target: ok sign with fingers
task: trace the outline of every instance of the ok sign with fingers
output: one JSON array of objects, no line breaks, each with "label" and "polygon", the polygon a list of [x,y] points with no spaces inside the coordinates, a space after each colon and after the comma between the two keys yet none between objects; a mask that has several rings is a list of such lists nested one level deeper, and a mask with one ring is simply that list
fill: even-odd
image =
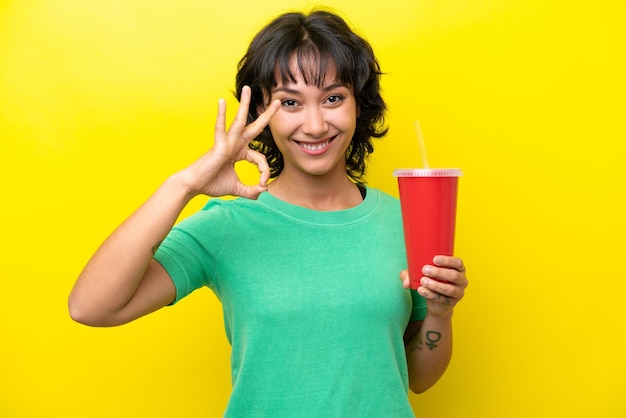
[{"label": "ok sign with fingers", "polygon": [[[216,197],[227,195],[239,196],[254,199],[261,193],[266,190],[270,174],[268,163],[264,155],[248,148],[249,142],[262,132],[272,117],[280,109],[280,101],[273,101],[266,109],[254,122],[246,125],[251,93],[250,88],[246,85],[242,91],[237,114],[230,127],[226,130],[226,104],[223,98],[219,100],[218,113],[215,129],[215,142],[213,147],[190,166],[180,173],[189,194],[193,196],[200,194]],[[257,166],[260,173],[259,183],[255,185],[246,185],[242,183],[234,169],[234,163],[245,160]]]}]

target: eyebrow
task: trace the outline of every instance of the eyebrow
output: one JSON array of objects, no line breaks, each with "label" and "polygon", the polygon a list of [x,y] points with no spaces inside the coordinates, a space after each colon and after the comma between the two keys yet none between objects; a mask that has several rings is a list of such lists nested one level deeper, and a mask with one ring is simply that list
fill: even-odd
[{"label": "eyebrow", "polygon": [[[301,93],[297,90],[282,86],[280,87],[273,89],[271,93],[284,92],[290,94],[297,94]],[[348,88],[348,86],[342,83],[334,83],[327,86],[322,87],[321,90],[324,91],[328,91],[332,90],[336,88]]]}]

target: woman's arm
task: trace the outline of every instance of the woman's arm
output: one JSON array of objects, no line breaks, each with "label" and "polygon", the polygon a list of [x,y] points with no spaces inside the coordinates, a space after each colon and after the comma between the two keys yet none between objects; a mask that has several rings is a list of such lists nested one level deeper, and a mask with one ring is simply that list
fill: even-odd
[{"label": "woman's arm", "polygon": [[111,326],[123,324],[155,310],[172,302],[176,295],[173,283],[163,268],[152,258],[153,250],[166,236],[190,198],[186,194],[179,178],[175,175],[170,178],[134,213],[109,236],[91,258],[76,281],[69,298],[69,308],[71,317],[78,322],[93,326]]},{"label": "woman's arm", "polygon": [[[167,179],[148,200],[109,236],[91,258],[78,278],[69,297],[69,309],[71,317],[76,321],[94,326],[111,326],[126,323],[169,304],[176,296],[173,282],[162,266],[152,258],[154,250],[169,232],[187,203],[195,196],[201,194],[212,196],[235,195],[254,199],[266,188],[270,173],[265,156],[247,148],[248,143],[260,133],[281,105],[279,101],[273,102],[253,123],[246,125],[251,89],[244,87],[237,114],[229,129],[225,127],[225,101],[220,99],[215,132],[215,143],[213,147],[189,167]],[[251,186],[242,184],[233,168],[236,161],[246,160],[258,166],[260,173],[259,184]]]},{"label": "woman's arm", "polygon": [[418,327],[415,333],[406,346],[407,359],[409,370],[409,385],[411,390],[416,393],[422,393],[434,385],[444,373],[449,363],[452,353],[452,328],[450,319],[444,319],[435,318],[427,314],[427,316],[424,321],[410,323],[406,329]]},{"label": "woman's arm", "polygon": [[[423,270],[423,276],[418,292],[427,299],[428,312],[424,320],[417,322],[410,322],[405,333],[406,351],[409,376],[409,385],[411,390],[416,393],[422,393],[434,385],[444,373],[450,361],[452,353],[452,318],[454,307],[463,296],[468,283],[462,260],[455,257],[436,256],[434,260],[436,266],[425,266]],[[408,287],[408,274],[406,270],[401,273],[404,285]]]}]

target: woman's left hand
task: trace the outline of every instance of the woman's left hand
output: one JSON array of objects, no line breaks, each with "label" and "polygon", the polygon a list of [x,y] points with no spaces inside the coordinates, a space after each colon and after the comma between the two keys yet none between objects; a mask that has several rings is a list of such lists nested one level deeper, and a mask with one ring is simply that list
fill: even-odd
[{"label": "woman's left hand", "polygon": [[[423,276],[420,280],[421,285],[417,290],[427,301],[427,306],[429,314],[437,317],[444,317],[450,315],[458,302],[463,298],[468,282],[465,272],[465,268],[462,260],[457,257],[439,255],[434,257],[433,262],[434,265],[425,265],[422,270]],[[409,282],[408,270],[404,270],[401,274],[404,287],[409,287]]]}]

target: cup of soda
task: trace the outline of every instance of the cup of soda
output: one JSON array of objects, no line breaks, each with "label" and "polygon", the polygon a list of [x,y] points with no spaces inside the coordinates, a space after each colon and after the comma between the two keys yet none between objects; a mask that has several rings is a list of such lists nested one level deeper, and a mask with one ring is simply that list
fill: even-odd
[{"label": "cup of soda", "polygon": [[417,289],[420,285],[420,280],[423,275],[421,271],[424,265],[433,263],[434,255],[453,255],[454,249],[458,180],[462,173],[460,169],[425,169],[398,169],[394,171],[394,176],[398,178],[398,183],[407,260],[410,279],[410,288]]}]

